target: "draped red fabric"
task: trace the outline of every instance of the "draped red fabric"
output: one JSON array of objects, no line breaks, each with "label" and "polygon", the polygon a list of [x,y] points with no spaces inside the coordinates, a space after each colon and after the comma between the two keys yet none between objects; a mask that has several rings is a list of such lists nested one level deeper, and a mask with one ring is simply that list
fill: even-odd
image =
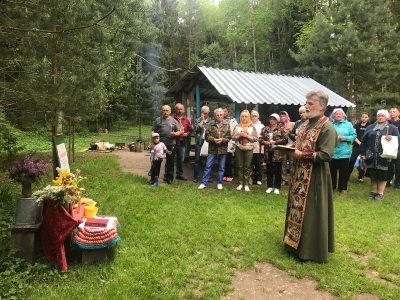
[{"label": "draped red fabric", "polygon": [[44,205],[43,218],[40,233],[40,239],[43,251],[47,259],[50,263],[54,264],[62,271],[66,272],[68,268],[65,254],[64,243],[66,238],[79,223],[69,213],[62,205],[55,205],[54,201],[50,200],[46,200]]}]

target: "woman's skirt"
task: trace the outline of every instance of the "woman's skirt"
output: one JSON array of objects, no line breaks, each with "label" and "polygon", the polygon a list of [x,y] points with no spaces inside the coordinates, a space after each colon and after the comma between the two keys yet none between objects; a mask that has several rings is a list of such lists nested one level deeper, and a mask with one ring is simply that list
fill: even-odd
[{"label": "woman's skirt", "polygon": [[385,181],[389,180],[389,174],[388,170],[383,170],[371,168],[367,168],[367,170],[365,174],[365,176],[370,178],[374,180],[381,181]]}]

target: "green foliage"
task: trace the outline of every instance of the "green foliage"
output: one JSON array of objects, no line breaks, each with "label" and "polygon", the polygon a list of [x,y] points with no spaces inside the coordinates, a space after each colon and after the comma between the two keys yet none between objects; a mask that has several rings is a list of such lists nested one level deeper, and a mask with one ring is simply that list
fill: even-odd
[{"label": "green foliage", "polygon": [[115,1],[111,4],[89,0],[84,2],[42,1],[39,6],[36,2],[24,3],[17,0],[10,5],[2,5],[0,17],[1,36],[8,41],[7,46],[0,49],[3,58],[0,74],[5,79],[0,99],[0,103],[7,107],[7,117],[20,128],[27,128],[29,123],[57,110],[63,110],[68,120],[93,120],[105,113],[109,113],[109,101],[115,94],[119,82],[123,81],[123,73],[129,70],[131,58],[141,49],[144,40],[150,40],[154,30],[143,12],[145,8],[143,0]]},{"label": "green foliage", "polygon": [[0,111],[0,152],[4,151],[7,153],[8,159],[10,159],[14,156],[15,156],[17,152],[23,149],[23,146],[18,146],[17,130],[15,130],[5,118],[5,117],[2,111]]},{"label": "green foliage", "polygon": [[353,85],[356,104],[374,102],[374,93],[390,93],[393,98],[393,102],[400,103],[399,87],[397,83],[400,75],[399,66],[400,52],[395,45],[398,39],[397,24],[393,19],[385,0],[357,0],[355,1],[337,1],[323,10],[317,15],[315,24],[304,24],[298,40],[299,52],[294,56],[306,73],[314,77],[317,73],[326,85],[345,97],[349,94],[347,85],[350,81]]},{"label": "green foliage", "polygon": [[[15,187],[6,181],[2,182],[0,186],[0,218],[1,228],[5,229],[0,232],[0,245],[9,245],[9,233],[7,229],[9,225],[12,220],[13,213],[15,206],[15,202],[14,198],[16,195],[15,191]],[[5,248],[0,248],[0,257],[6,255],[9,249]]]}]

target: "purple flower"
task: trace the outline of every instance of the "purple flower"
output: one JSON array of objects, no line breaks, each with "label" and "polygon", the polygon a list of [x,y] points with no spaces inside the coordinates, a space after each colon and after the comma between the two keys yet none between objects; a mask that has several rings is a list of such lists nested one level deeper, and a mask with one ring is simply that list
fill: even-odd
[{"label": "purple flower", "polygon": [[21,183],[37,183],[40,177],[47,174],[47,163],[43,160],[33,160],[33,157],[35,154],[34,150],[22,158],[14,162],[13,166],[9,170],[9,174],[11,179],[16,182]]}]

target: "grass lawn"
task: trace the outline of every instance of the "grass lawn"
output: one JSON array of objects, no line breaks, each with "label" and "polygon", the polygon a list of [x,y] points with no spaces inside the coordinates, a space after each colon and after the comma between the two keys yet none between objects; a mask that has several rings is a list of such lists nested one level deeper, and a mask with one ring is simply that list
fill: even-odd
[{"label": "grass lawn", "polygon": [[[77,263],[71,264],[66,278],[40,285],[40,289],[34,289],[31,299],[54,299],[60,295],[66,295],[70,298],[133,299],[217,299],[225,292],[235,268],[251,268],[255,261],[268,261],[298,277],[309,276],[319,281],[319,288],[326,289],[340,298],[346,299],[357,293],[373,293],[384,299],[395,299],[400,293],[400,252],[396,250],[400,245],[399,232],[399,202],[394,189],[388,189],[385,200],[381,202],[366,200],[365,195],[369,192],[367,183],[361,184],[352,178],[350,195],[337,195],[335,200],[336,234],[336,253],[330,256],[329,264],[300,263],[283,251],[282,239],[287,189],[280,195],[266,195],[263,187],[248,194],[237,192],[234,188],[220,191],[211,190],[199,191],[186,182],[153,189],[146,184],[148,179],[121,173],[115,156],[96,156],[85,153],[76,162],[89,178],[85,184],[88,196],[98,201],[101,212],[118,216],[122,226],[119,232],[122,239],[117,248],[114,260],[108,264],[83,267]],[[367,278],[365,269],[375,270],[384,281],[380,281]],[[356,255],[367,256],[366,261],[355,259]]]},{"label": "grass lawn", "polygon": [[[335,222],[336,252],[330,255],[330,260],[328,264],[302,263],[285,253],[282,240],[287,193],[287,187],[278,195],[265,193],[265,187],[253,188],[250,193],[239,192],[233,187],[218,191],[213,189],[197,190],[191,183],[180,182],[156,188],[147,185],[147,178],[121,172],[117,156],[84,152],[76,154],[76,162],[71,164],[72,169],[79,168],[88,179],[81,184],[86,188],[85,196],[98,201],[99,213],[117,216],[121,224],[119,231],[122,240],[113,250],[112,260],[108,263],[84,266],[70,256],[68,263],[69,271],[64,274],[47,265],[42,256],[34,266],[27,266],[20,262],[7,263],[6,256],[0,257],[0,296],[7,300],[13,295],[18,299],[215,299],[228,292],[228,286],[236,269],[254,268],[254,262],[269,262],[296,277],[309,277],[318,281],[318,288],[326,290],[341,299],[354,299],[354,295],[361,293],[371,293],[383,299],[398,299],[400,294],[400,209],[399,192],[391,188],[387,188],[384,201],[368,200],[365,195],[369,192],[369,180],[360,184],[354,176],[349,183],[349,195],[335,194]],[[10,225],[3,222],[4,227]]]}]

